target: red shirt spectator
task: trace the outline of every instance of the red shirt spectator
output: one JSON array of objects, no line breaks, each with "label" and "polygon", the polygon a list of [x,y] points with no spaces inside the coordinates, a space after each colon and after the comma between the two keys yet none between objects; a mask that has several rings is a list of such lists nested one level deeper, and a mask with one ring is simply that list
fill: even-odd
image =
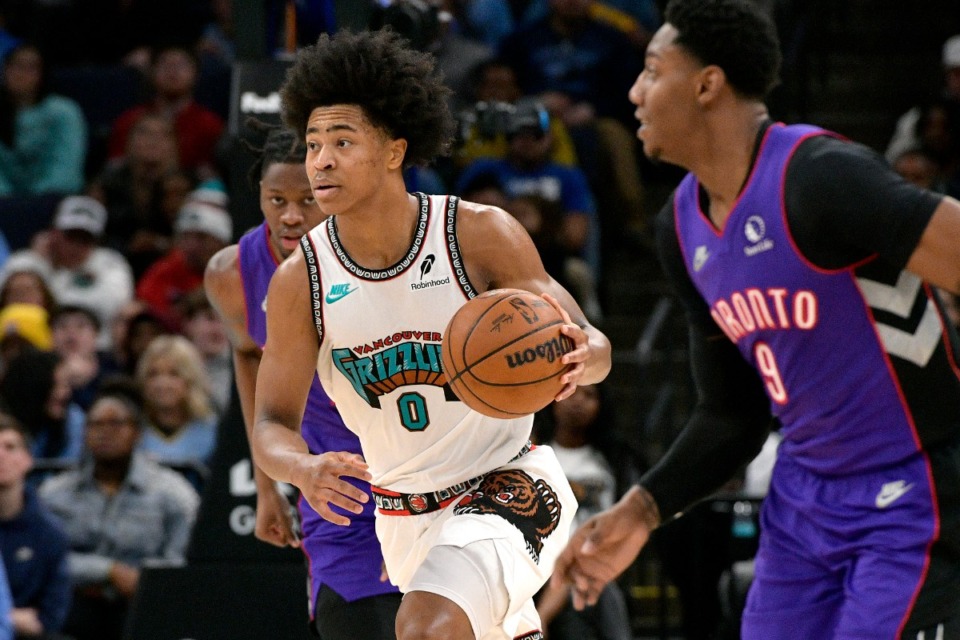
[{"label": "red shirt spectator", "polygon": [[170,116],[174,124],[177,140],[181,167],[192,171],[212,166],[215,148],[225,126],[220,116],[197,103],[193,98],[199,71],[197,60],[190,50],[175,45],[156,52],[151,69],[151,80],[155,95],[150,102],[133,107],[122,113],[114,123],[108,143],[108,156],[115,159],[125,153],[127,136],[134,123],[147,112]]},{"label": "red shirt spectator", "polygon": [[147,303],[150,309],[164,321],[177,330],[181,329],[185,316],[180,303],[187,294],[202,287],[205,267],[211,256],[232,241],[232,221],[226,210],[210,203],[194,199],[187,202],[180,211],[175,226],[175,246],[148,269],[137,284],[136,293],[137,297]]}]

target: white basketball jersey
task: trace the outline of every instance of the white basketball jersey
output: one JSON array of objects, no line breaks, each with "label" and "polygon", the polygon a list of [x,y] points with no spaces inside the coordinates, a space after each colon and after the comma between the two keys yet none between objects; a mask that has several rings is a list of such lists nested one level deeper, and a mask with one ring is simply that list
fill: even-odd
[{"label": "white basketball jersey", "polygon": [[505,420],[487,417],[468,408],[450,391],[441,368],[441,336],[453,314],[470,298],[477,296],[466,275],[456,236],[457,197],[419,195],[420,209],[415,237],[405,258],[385,270],[372,271],[355,264],[339,244],[335,215],[308,233],[301,241],[307,263],[320,346],[318,374],[323,387],[336,404],[347,426],[358,435],[375,485],[398,492],[416,493],[440,490],[495,469],[513,458],[530,437],[533,416]]}]

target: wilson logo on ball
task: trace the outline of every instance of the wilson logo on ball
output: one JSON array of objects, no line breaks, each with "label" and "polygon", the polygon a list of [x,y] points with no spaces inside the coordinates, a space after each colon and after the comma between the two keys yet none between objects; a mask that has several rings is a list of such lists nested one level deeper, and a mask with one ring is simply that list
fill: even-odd
[{"label": "wilson logo on ball", "polygon": [[543,359],[551,363],[558,358],[571,351],[573,347],[572,341],[565,336],[561,335],[535,347],[529,348],[506,355],[506,360],[509,368],[513,369],[538,360]]}]

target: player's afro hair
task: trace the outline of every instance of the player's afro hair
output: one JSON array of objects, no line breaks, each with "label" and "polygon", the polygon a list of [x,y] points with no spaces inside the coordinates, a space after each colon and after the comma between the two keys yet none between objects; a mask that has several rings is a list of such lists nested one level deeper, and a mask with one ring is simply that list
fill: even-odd
[{"label": "player's afro hair", "polygon": [[752,98],[764,99],[778,82],[781,60],[781,52],[775,25],[767,13],[750,0],[671,0],[665,11],[665,20],[679,31],[675,42],[706,65],[718,65],[725,73],[728,81],[739,94]]},{"label": "player's afro hair", "polygon": [[405,165],[425,165],[450,149],[456,124],[447,104],[451,91],[444,84],[431,55],[412,49],[407,41],[388,28],[376,31],[341,31],[332,36],[322,34],[316,45],[301,49],[280,90],[283,122],[303,137],[309,116],[316,107],[344,104],[359,106],[373,125],[383,128],[393,138],[404,138],[407,142]]}]

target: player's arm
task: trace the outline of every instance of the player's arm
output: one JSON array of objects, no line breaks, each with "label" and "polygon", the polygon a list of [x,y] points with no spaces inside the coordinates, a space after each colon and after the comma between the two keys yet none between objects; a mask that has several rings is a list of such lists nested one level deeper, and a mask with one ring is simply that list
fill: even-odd
[{"label": "player's arm", "polygon": [[960,202],[950,197],[945,197],[936,208],[907,264],[907,269],[933,284],[960,296]]},{"label": "player's arm", "polygon": [[603,587],[630,566],[664,516],[670,517],[717,489],[760,451],[772,421],[762,383],[755,371],[714,323],[705,304],[687,275],[672,224],[672,205],[668,204],[657,220],[658,246],[663,267],[687,313],[690,327],[690,360],[697,393],[697,402],[687,423],[666,454],[614,506],[589,520],[576,531],[558,561],[555,581],[572,583],[576,608],[595,603]]},{"label": "player's arm", "polygon": [[299,249],[279,266],[271,281],[268,293],[267,318],[267,340],[257,377],[252,442],[255,461],[272,479],[294,484],[317,512],[326,519],[337,524],[348,525],[349,519],[332,511],[327,503],[334,504],[348,511],[360,514],[364,502],[370,498],[365,493],[339,477],[346,475],[370,481],[366,464],[359,455],[343,452],[329,452],[312,456],[299,431],[307,398],[317,364],[319,341],[313,318],[310,290],[303,253]]},{"label": "player's arm", "polygon": [[[204,285],[208,298],[222,320],[231,343],[236,385],[248,443],[252,443],[252,430],[256,379],[262,354],[260,348],[248,333],[246,322],[246,311],[243,282],[239,269],[239,250],[236,244],[220,250],[208,263],[204,278]],[[294,531],[289,502],[277,485],[255,462],[253,468],[257,497],[255,534],[258,539],[279,546],[298,546],[299,542]]]},{"label": "player's arm", "polygon": [[574,364],[562,378],[564,386],[556,399],[561,400],[572,394],[577,385],[593,384],[604,379],[611,368],[611,347],[608,338],[590,323],[572,295],[546,272],[534,243],[522,226],[509,214],[500,209],[462,201],[458,214],[457,236],[464,254],[465,264],[472,282],[482,291],[497,288],[516,288],[543,295],[560,311],[565,323],[561,330],[574,344],[574,349],[563,357],[564,364]]},{"label": "player's arm", "polygon": [[922,189],[906,181],[892,170],[881,156],[868,147],[825,136],[816,136],[801,143],[791,160],[786,175],[784,199],[790,230],[802,254],[816,265],[826,269],[842,269],[876,255],[897,268],[905,268],[933,285],[957,293],[960,288],[960,202],[953,198]]}]

